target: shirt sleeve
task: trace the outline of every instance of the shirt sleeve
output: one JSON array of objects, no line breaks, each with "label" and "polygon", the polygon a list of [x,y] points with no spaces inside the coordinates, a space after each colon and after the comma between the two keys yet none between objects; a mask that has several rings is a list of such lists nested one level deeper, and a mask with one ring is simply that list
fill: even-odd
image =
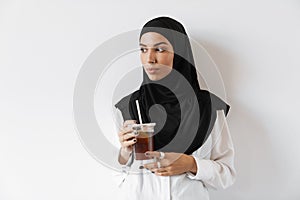
[{"label": "shirt sleeve", "polygon": [[[120,164],[117,160],[117,163],[119,163],[119,170],[115,171],[112,172],[112,178],[115,183],[120,187],[125,180],[128,175],[129,172],[134,159],[133,160],[133,155],[132,152],[126,164]],[[116,136],[114,137],[118,137],[118,133],[122,127],[123,125],[124,120],[122,114],[120,110],[116,109],[115,112],[115,130]],[[120,143],[118,147],[119,148],[119,152],[115,159],[119,160],[119,155],[121,147]]]},{"label": "shirt sleeve", "polygon": [[224,112],[225,111],[221,110],[217,112],[217,116],[211,135],[210,134],[211,140],[211,151],[210,158],[204,159],[199,156],[198,152],[192,154],[196,162],[197,168],[197,172],[195,175],[189,172],[187,173],[187,177],[191,179],[202,181],[207,187],[214,189],[224,189],[228,187],[234,183],[236,176],[236,172],[234,166],[234,149],[233,144]]},{"label": "shirt sleeve", "polygon": [[[115,117],[116,117],[116,127],[117,133],[118,133],[123,125],[124,121],[121,113],[120,110],[117,109]],[[133,162],[133,155],[132,152],[126,164],[122,165],[121,163],[120,166],[124,169],[125,169],[131,166]],[[121,144],[119,147],[119,151],[121,148]]]}]

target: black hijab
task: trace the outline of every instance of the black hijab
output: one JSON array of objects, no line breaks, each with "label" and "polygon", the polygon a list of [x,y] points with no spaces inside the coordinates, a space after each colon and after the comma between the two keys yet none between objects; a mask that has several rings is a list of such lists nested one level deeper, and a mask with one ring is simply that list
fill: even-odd
[{"label": "black hijab", "polygon": [[140,38],[144,33],[151,32],[156,32],[164,36],[172,44],[174,51],[173,67],[170,73],[162,79],[155,81],[151,81],[143,68],[143,81],[139,89],[131,94],[123,98],[114,106],[122,112],[123,120],[137,120],[139,124],[138,114],[135,101],[139,100],[143,123],[156,122],[154,141],[154,150],[168,152],[174,152],[191,154],[203,144],[211,132],[216,119],[216,111],[223,109],[227,117],[230,106],[215,95],[205,90],[200,89],[190,43],[184,28],[180,22],[168,17],[158,17],[147,22],[143,27],[140,34]]}]

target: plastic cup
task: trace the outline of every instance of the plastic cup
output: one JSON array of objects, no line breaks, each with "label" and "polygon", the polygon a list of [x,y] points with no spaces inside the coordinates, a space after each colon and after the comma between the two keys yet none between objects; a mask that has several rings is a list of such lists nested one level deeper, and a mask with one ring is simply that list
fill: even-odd
[{"label": "plastic cup", "polygon": [[138,136],[136,137],[137,141],[134,146],[134,156],[135,160],[145,160],[152,159],[145,156],[145,152],[154,150],[153,146],[154,146],[153,142],[154,128],[156,124],[157,123],[147,123],[143,124],[133,124],[132,126],[133,132]]}]

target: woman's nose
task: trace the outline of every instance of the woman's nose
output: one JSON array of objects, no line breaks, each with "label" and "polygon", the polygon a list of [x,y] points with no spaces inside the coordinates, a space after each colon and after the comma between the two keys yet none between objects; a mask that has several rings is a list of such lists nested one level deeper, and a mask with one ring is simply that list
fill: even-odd
[{"label": "woman's nose", "polygon": [[147,61],[149,63],[155,63],[156,61],[156,56],[155,51],[154,53],[151,49],[149,52],[148,50]]}]

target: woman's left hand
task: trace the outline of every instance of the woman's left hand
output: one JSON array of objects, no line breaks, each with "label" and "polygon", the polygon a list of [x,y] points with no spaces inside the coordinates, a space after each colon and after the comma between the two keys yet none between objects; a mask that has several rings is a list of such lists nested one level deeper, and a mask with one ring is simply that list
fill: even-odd
[{"label": "woman's left hand", "polygon": [[185,154],[179,153],[168,152],[164,153],[164,158],[159,158],[161,157],[161,153],[157,151],[146,151],[145,155],[150,158],[156,158],[157,161],[152,163],[145,164],[144,167],[150,170],[156,174],[156,175],[165,176],[169,176],[182,174],[187,172],[191,172],[195,174],[197,171],[197,166],[195,161],[193,157]]}]

